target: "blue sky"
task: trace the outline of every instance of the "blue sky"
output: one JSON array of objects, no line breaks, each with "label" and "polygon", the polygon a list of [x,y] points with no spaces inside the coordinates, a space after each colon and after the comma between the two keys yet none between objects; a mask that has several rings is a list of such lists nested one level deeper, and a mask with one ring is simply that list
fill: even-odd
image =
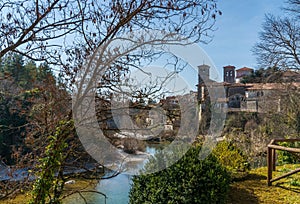
[{"label": "blue sky", "polygon": [[279,9],[284,6],[284,0],[219,0],[218,7],[221,10],[223,14],[217,18],[216,26],[217,30],[213,33],[214,37],[212,41],[207,45],[199,44],[201,46],[213,61],[218,71],[222,73],[222,67],[230,64],[240,68],[245,66],[253,68],[257,68],[256,60],[251,51],[254,44],[259,41],[258,33],[261,29],[265,13],[271,13],[277,15],[282,15],[283,11]]},{"label": "blue sky", "polygon": [[[177,75],[171,78],[169,86],[173,88],[167,90],[174,91],[173,95],[179,94],[179,90],[189,91],[190,90],[196,90],[196,86],[198,78],[197,66],[204,63],[210,65],[210,78],[217,81],[223,81],[223,67],[227,65],[234,65],[237,69],[245,66],[257,69],[257,63],[255,57],[251,51],[253,47],[259,40],[259,31],[261,31],[264,20],[265,14],[270,13],[277,15],[281,15],[284,13],[281,9],[284,5],[284,0],[219,0],[218,9],[222,11],[222,15],[217,17],[216,26],[216,30],[212,33],[214,36],[212,40],[209,44],[189,45],[185,47],[179,46],[170,46],[169,51],[182,59],[190,65]],[[164,74],[162,70],[159,69],[161,61],[153,63],[154,66],[149,70],[154,76],[159,77]],[[142,74],[139,74],[138,78],[143,79]]]}]

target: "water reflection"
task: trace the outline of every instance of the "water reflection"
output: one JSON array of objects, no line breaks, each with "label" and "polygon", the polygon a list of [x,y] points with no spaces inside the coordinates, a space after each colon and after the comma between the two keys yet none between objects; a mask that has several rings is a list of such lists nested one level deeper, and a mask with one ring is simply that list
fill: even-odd
[{"label": "water reflection", "polygon": [[[96,187],[96,190],[104,193],[107,197],[107,199],[102,195],[94,193],[87,193],[83,194],[88,204],[128,204],[129,200],[129,193],[131,185],[131,181],[132,175],[122,173],[115,177],[108,179],[101,180]],[[77,194],[67,199],[63,202],[67,204],[71,204],[75,203],[78,204],[85,203],[83,199]],[[159,148],[163,148],[163,144],[154,144],[146,146],[146,153],[151,154],[149,155],[154,155]],[[125,163],[129,169],[135,168],[138,170],[144,165],[146,161],[142,160],[138,161]],[[110,176],[113,172],[108,171],[105,177]]]},{"label": "water reflection", "polygon": [[[127,204],[129,201],[129,196],[128,198],[130,188],[131,186],[131,175],[123,174],[118,175],[118,176],[111,179],[105,180],[101,180],[96,189],[101,192],[107,195],[107,198],[106,203],[109,204]],[[105,203],[105,198],[103,197],[96,202],[99,203]]]},{"label": "water reflection", "polygon": [[[119,174],[119,175],[113,178],[106,180],[101,180],[97,187],[97,190],[107,195],[107,204],[127,204],[129,201],[129,192],[131,185],[132,180],[131,182],[132,175],[124,174]],[[151,154],[149,155],[154,155],[157,150],[161,147],[162,147],[161,144],[154,144],[146,147],[146,153]],[[142,160],[139,162],[130,162],[126,164],[130,170],[131,170],[134,166],[137,170],[142,168],[146,161]],[[105,203],[105,198],[102,197],[97,203]]]}]

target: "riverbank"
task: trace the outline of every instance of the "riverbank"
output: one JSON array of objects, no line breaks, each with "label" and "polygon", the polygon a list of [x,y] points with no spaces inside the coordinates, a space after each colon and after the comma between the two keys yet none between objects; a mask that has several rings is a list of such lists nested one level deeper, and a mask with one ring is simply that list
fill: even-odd
[{"label": "riverbank", "polygon": [[[66,173],[72,173],[76,172],[82,174],[82,179],[77,179],[72,178],[72,176],[68,179],[76,181],[70,184],[65,185],[65,190],[64,195],[68,195],[80,190],[84,190],[81,194],[77,193],[65,199],[64,198],[64,203],[71,204],[76,203],[85,203],[81,196],[86,197],[89,203],[94,203],[103,199],[105,200],[103,196],[95,191],[104,192],[108,197],[108,202],[114,194],[117,188],[121,186],[123,188],[118,190],[117,189],[117,193],[121,192],[123,198],[127,196],[130,188],[129,182],[131,179],[126,177],[128,176],[123,174],[113,178],[101,180],[100,184],[99,181],[101,176],[94,180],[89,180],[83,179],[89,177],[89,174],[85,175],[80,169],[71,169]],[[145,152],[138,152],[131,157],[124,161],[123,166],[128,171],[131,169],[137,169],[142,168],[145,161],[150,155],[154,155],[157,149],[162,148],[164,144],[160,143],[149,143],[146,147]],[[16,197],[12,199],[0,200],[0,203],[6,203],[10,204],[14,203],[18,204],[21,203],[27,203],[30,199],[30,195],[25,192],[20,192]],[[87,165],[88,169],[94,169],[96,165]],[[112,174],[108,170],[107,173],[104,177],[108,177]],[[109,185],[104,187],[103,185]],[[122,150],[119,151],[122,152]]]},{"label": "riverbank", "polygon": [[[99,182],[98,180],[77,179],[76,179],[73,179],[71,180],[76,182],[71,182],[71,184],[66,184],[65,187],[64,195],[74,194],[75,196],[76,192],[77,192],[81,190],[86,191],[94,191],[96,186]],[[29,201],[31,197],[30,194],[30,192],[20,192],[16,197],[3,200],[0,200],[0,203],[7,204],[27,204]],[[67,199],[64,199],[64,203],[69,203],[67,202],[73,203],[69,201],[69,198],[65,198]]]},{"label": "riverbank", "polygon": [[[256,204],[260,203],[265,204],[280,204],[284,203],[295,204],[299,203],[300,197],[300,175],[299,173],[278,181],[273,184],[273,186],[267,187],[267,168],[265,167],[255,169],[251,170],[249,175],[243,180],[232,183],[231,186],[228,198],[228,204]],[[89,191],[90,190],[95,190],[100,181],[96,180],[74,179],[75,183],[71,184],[67,184],[65,190],[65,195],[81,190]],[[13,199],[9,199],[0,201],[1,203],[14,204],[26,204],[29,200],[31,196],[26,193],[20,193]],[[300,164],[292,165],[278,166],[276,171],[274,173],[274,178],[296,168],[300,168]],[[76,198],[72,197],[65,199],[63,203],[72,204],[75,199],[84,203],[82,199],[78,193]],[[84,196],[91,197],[93,193],[86,193]],[[107,180],[108,183],[111,180]]]}]

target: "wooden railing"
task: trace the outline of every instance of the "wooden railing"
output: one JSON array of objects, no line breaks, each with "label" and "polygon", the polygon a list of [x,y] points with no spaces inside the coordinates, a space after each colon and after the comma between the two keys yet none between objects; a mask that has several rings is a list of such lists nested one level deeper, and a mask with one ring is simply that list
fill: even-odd
[{"label": "wooden railing", "polygon": [[272,140],[268,146],[267,155],[267,159],[268,173],[267,180],[268,186],[271,186],[273,181],[274,182],[277,181],[281,179],[289,176],[296,173],[300,172],[300,168],[294,170],[290,172],[276,178],[272,178],[272,172],[276,170],[276,150],[285,151],[287,151],[293,153],[300,153],[300,149],[298,148],[284,147],[277,144],[279,142],[298,142],[300,141],[300,137],[299,139],[276,139]]}]

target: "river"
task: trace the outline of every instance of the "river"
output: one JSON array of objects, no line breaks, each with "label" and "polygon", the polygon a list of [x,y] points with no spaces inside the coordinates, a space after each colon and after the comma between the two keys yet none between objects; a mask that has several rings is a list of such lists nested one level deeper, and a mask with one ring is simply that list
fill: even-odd
[{"label": "river", "polygon": [[[95,190],[99,191],[105,194],[108,197],[106,198],[102,195],[94,193],[89,193],[84,195],[86,200],[88,204],[128,204],[129,200],[129,193],[131,185],[131,181],[132,175],[122,173],[114,177],[109,179],[101,180],[98,183]],[[77,194],[71,197],[66,199],[64,203],[69,204],[74,204],[74,203],[78,204],[85,203],[83,199]],[[145,152],[149,154],[154,155],[157,150],[163,145],[161,144],[152,144],[147,146]],[[129,165],[136,165],[137,168],[141,168],[145,163],[145,161],[141,161],[138,163],[133,163]],[[109,176],[109,172],[104,176]]]}]

